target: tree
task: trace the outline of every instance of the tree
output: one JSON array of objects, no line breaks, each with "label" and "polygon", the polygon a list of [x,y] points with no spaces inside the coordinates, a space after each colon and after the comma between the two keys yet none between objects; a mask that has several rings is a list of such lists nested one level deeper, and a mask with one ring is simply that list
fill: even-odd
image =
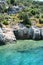
[{"label": "tree", "polygon": [[13,6],[15,2],[15,0],[10,0],[10,2]]},{"label": "tree", "polygon": [[28,17],[27,13],[26,12],[22,13],[22,11],[19,15],[19,18],[24,21],[22,23],[26,25],[31,25],[31,22],[29,18]]},{"label": "tree", "polygon": [[10,4],[10,0],[7,0],[7,3]]}]

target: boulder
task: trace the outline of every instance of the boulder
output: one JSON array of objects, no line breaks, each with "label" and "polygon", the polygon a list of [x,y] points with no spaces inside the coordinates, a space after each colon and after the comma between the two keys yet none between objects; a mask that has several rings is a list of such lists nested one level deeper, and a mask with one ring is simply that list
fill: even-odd
[{"label": "boulder", "polygon": [[33,28],[31,26],[28,31],[28,34],[30,38],[31,40],[33,36]]},{"label": "boulder", "polygon": [[27,29],[17,29],[19,30],[14,30],[14,33],[17,39],[27,39],[28,38],[28,34]]},{"label": "boulder", "polygon": [[24,30],[20,29],[18,31],[18,38],[23,39],[23,31]]},{"label": "boulder", "polygon": [[16,39],[12,29],[10,28],[4,28],[2,29],[3,31],[4,38],[6,42],[11,42],[16,41]]},{"label": "boulder", "polygon": [[14,33],[17,39],[28,39],[29,37],[28,29],[29,31],[29,29],[22,24],[16,24],[14,28]]},{"label": "boulder", "polygon": [[40,31],[41,35],[41,39],[43,39],[43,28],[41,28]]},{"label": "boulder", "polygon": [[41,29],[35,26],[30,26],[32,27],[28,28],[22,24],[16,24],[14,28],[14,33],[17,39],[27,39],[40,40],[42,38],[43,40],[43,28],[40,30]]},{"label": "boulder", "polygon": [[0,29],[0,45],[4,45],[5,43],[3,32],[1,28]]},{"label": "boulder", "polygon": [[18,34],[19,38],[24,39],[28,39],[28,29],[26,28],[22,29],[20,29],[18,30]]},{"label": "boulder", "polygon": [[32,31],[31,29],[32,33],[32,39],[37,40],[39,40],[41,38],[40,35],[40,29],[36,27],[32,26]]},{"label": "boulder", "polygon": [[8,28],[0,28],[0,45],[7,44],[5,43],[10,42],[11,43],[16,41],[15,35],[14,34],[12,30]]}]

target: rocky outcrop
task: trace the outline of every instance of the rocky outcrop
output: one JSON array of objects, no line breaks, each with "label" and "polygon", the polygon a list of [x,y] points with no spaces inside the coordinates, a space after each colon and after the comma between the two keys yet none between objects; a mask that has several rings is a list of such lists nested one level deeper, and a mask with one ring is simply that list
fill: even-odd
[{"label": "rocky outcrop", "polygon": [[14,41],[15,43],[16,40],[15,35],[13,33],[12,29],[8,28],[0,28],[0,45],[3,44],[5,44],[5,42],[10,42],[10,43]]},{"label": "rocky outcrop", "polygon": [[25,27],[23,24],[15,24],[17,25],[13,26],[13,29],[9,28],[6,28],[6,27],[2,25],[0,28],[0,45],[6,44],[6,42],[10,42],[11,43],[16,41],[16,37],[18,39],[29,39],[38,40],[43,39],[43,28],[39,28],[35,26],[31,26],[30,28]]},{"label": "rocky outcrop", "polygon": [[19,24],[15,25],[14,29],[14,33],[17,39],[29,39],[29,35],[28,31],[29,29],[22,24]]},{"label": "rocky outcrop", "polygon": [[8,8],[8,9],[7,13],[10,14],[16,14],[26,8],[24,7],[26,6],[20,6],[16,5],[15,7],[15,5],[13,6]]},{"label": "rocky outcrop", "polygon": [[40,31],[41,35],[41,39],[43,39],[43,28],[41,28]]},{"label": "rocky outcrop", "polygon": [[1,28],[0,29],[0,45],[4,45],[5,43],[3,32]]},{"label": "rocky outcrop", "polygon": [[40,29],[36,27],[33,26],[31,27],[32,31],[31,29],[32,34],[31,32],[32,36],[32,39],[37,40],[39,40],[41,38],[40,33]]},{"label": "rocky outcrop", "polygon": [[41,28],[41,29],[35,26],[31,26],[30,28],[25,27],[23,24],[16,24],[14,27],[14,33],[17,39],[29,39],[38,40],[43,39],[43,28]]}]

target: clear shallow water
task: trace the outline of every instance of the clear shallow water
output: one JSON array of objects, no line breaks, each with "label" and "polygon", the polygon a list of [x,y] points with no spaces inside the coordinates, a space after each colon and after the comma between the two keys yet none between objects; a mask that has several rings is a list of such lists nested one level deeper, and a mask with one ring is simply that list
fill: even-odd
[{"label": "clear shallow water", "polygon": [[0,51],[0,65],[43,65],[43,47],[41,48],[42,47],[34,49],[26,52],[18,52],[13,49],[11,51],[11,48],[9,48],[3,49],[3,45],[2,48]]}]

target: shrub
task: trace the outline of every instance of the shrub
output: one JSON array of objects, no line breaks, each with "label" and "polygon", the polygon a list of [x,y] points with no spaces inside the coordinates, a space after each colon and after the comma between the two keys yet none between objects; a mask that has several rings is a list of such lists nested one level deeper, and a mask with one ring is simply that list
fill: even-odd
[{"label": "shrub", "polygon": [[33,9],[29,12],[33,15],[37,14],[36,13],[34,9]]},{"label": "shrub", "polygon": [[39,19],[39,23],[42,24],[43,24],[43,19]]},{"label": "shrub", "polygon": [[33,8],[35,9],[31,9],[30,12],[32,15],[37,15],[35,14],[39,15],[39,12],[37,8]]},{"label": "shrub", "polygon": [[23,14],[24,13],[20,12],[18,17],[19,17],[21,21],[23,18]]},{"label": "shrub", "polygon": [[43,15],[41,15],[41,18],[43,18]]},{"label": "shrub", "polygon": [[30,18],[29,20],[27,16],[25,16],[23,22],[25,24],[31,25],[31,23]]},{"label": "shrub", "polygon": [[4,9],[4,12],[7,12],[8,10],[9,9]]},{"label": "shrub", "polygon": [[35,18],[40,18],[40,16],[39,15],[35,15]]},{"label": "shrub", "polygon": [[8,25],[9,24],[8,21],[4,20],[3,23],[4,25]]},{"label": "shrub", "polygon": [[29,12],[28,15],[30,17],[34,16]]},{"label": "shrub", "polygon": [[24,24],[27,25],[25,24],[31,25],[31,21],[30,21],[26,12],[22,13],[19,14],[19,18],[23,20],[23,24]]}]

